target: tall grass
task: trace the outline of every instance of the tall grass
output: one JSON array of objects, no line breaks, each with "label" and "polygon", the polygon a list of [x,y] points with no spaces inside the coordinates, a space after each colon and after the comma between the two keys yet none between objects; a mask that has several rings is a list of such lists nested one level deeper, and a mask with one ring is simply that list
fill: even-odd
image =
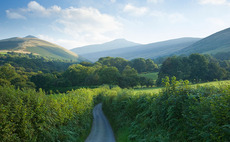
[{"label": "tall grass", "polygon": [[16,89],[12,86],[9,87],[7,86],[4,87],[0,86],[0,137],[1,141],[5,142],[30,141],[28,142],[37,141],[84,141],[84,140],[89,132],[92,119],[92,115],[91,112],[93,108],[94,104],[93,100],[95,93],[91,90],[82,89],[74,91],[71,91],[65,94],[47,95],[41,90],[38,93],[34,90],[22,90]]},{"label": "tall grass", "polygon": [[[198,86],[196,89],[189,86],[187,81],[183,82],[178,82],[173,79],[170,84],[168,79],[165,82],[167,87],[157,95],[146,94],[142,92],[138,94],[138,93],[127,90],[121,90],[112,95],[108,94],[100,97],[104,103],[103,109],[113,123],[113,127],[116,134],[117,139],[122,139],[126,137],[131,141],[145,142],[162,141],[221,141],[230,141],[230,92],[230,85],[225,85],[218,87]],[[125,130],[126,136],[123,136],[121,132]]]}]

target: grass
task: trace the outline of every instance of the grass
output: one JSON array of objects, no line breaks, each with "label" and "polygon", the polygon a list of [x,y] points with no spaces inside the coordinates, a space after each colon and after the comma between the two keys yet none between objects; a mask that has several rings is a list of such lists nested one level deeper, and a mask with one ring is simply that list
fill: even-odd
[{"label": "grass", "polygon": [[138,75],[141,77],[145,77],[153,80],[157,80],[158,76],[158,72],[154,72],[152,73],[143,73]]},{"label": "grass", "polygon": [[[230,80],[226,80],[224,81],[217,81],[202,83],[195,84],[191,84],[190,86],[196,88],[198,86],[218,86],[216,87],[224,85],[228,85],[230,84]],[[160,92],[164,87],[151,87],[149,88],[145,87],[147,88],[142,88],[134,89],[135,92],[142,92],[149,93],[153,93],[155,94]]]},{"label": "grass", "polygon": [[7,52],[0,52],[0,54],[7,54]]}]

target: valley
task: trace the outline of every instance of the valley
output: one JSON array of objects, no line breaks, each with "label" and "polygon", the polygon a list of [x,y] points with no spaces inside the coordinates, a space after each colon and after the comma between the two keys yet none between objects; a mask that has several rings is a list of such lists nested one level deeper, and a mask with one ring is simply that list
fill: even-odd
[{"label": "valley", "polygon": [[103,44],[91,45],[68,50],[60,46],[33,36],[16,37],[0,40],[0,137],[2,142],[15,141],[107,141],[129,142],[152,141],[161,141],[165,142],[174,141],[229,141],[230,105],[230,45],[229,38],[230,32],[229,28],[203,38],[182,38],[147,44],[140,44],[122,39],[117,39]]}]

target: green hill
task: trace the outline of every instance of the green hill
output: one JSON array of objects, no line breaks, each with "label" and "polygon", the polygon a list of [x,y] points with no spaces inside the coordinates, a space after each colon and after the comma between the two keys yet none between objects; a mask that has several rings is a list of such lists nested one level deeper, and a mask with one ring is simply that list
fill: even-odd
[{"label": "green hill", "polygon": [[78,61],[85,60],[76,54],[62,47],[52,43],[39,39],[33,36],[28,36],[23,38],[17,37],[1,40],[0,41],[0,52],[8,52],[27,53],[31,53],[45,57],[57,59],[74,60]]},{"label": "green hill", "polygon": [[85,54],[80,55],[92,61],[96,61],[101,57],[111,56],[112,57],[121,57],[130,60],[130,59],[139,58],[157,58],[157,57],[170,55],[175,52],[180,50],[200,40],[199,38],[178,38],[180,39],[176,39],[159,42],[143,45],[134,46],[123,48],[116,49],[98,52],[91,53]]},{"label": "green hill", "polygon": [[183,49],[176,53],[177,54],[185,54],[187,55],[193,53],[211,54],[215,54],[221,52],[229,52],[230,50],[230,28],[227,28],[227,29],[220,31],[209,36],[187,47]]}]

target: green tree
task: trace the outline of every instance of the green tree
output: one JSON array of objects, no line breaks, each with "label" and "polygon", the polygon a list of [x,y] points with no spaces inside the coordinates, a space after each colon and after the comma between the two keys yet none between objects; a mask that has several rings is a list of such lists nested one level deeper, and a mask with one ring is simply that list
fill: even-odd
[{"label": "green tree", "polygon": [[154,72],[158,70],[158,68],[157,64],[155,64],[153,60],[149,59],[147,59],[146,62],[146,71],[149,72]]},{"label": "green tree", "polygon": [[191,54],[189,57],[191,68],[190,80],[193,80],[197,82],[200,80],[205,81],[209,80],[208,79],[208,60],[205,58],[206,57],[200,54]]},{"label": "green tree", "polygon": [[131,67],[132,67],[137,70],[138,73],[146,72],[146,62],[144,58],[139,58],[131,60]]},{"label": "green tree", "polygon": [[120,74],[117,68],[115,67],[109,67],[105,66],[103,67],[99,70],[98,75],[100,76],[100,80],[101,84],[107,84],[114,85],[118,85],[118,79],[120,75]]},{"label": "green tree", "polygon": [[137,71],[133,68],[132,68],[128,65],[127,65],[122,72],[122,76],[129,77],[137,76],[138,75]]}]

